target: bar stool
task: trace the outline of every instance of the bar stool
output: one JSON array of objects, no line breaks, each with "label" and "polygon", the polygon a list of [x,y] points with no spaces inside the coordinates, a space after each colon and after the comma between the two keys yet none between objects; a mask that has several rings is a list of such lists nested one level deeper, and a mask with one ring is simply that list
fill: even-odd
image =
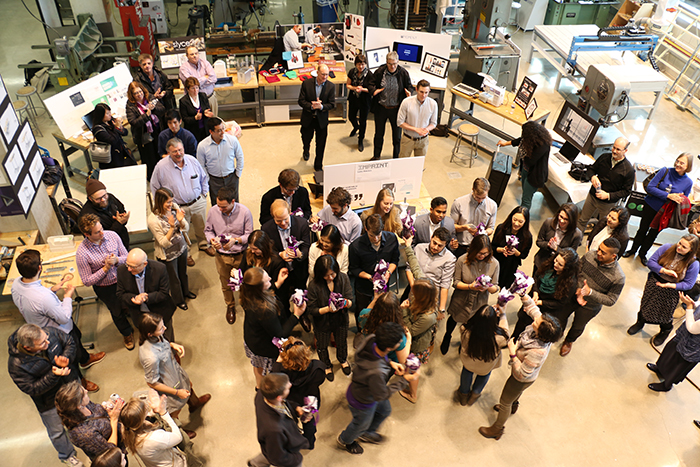
[{"label": "bar stool", "polygon": [[32,96],[37,95],[37,89],[33,86],[25,86],[16,91],[15,95],[17,100],[23,100],[27,102],[30,110],[34,113],[35,116],[38,116],[38,114],[34,103],[33,102]]},{"label": "bar stool", "polygon": [[22,112],[24,112],[24,118],[28,120],[31,126],[33,124],[35,130],[39,135],[43,137],[41,130],[39,128],[37,123],[32,114],[26,101],[20,100],[15,100],[12,104],[15,111],[18,115],[20,117],[20,121],[22,121]]},{"label": "bar stool", "polygon": [[[472,168],[473,160],[477,158],[478,141],[480,129],[475,125],[468,123],[463,123],[458,128],[458,132],[457,139],[453,148],[450,162],[452,162],[454,158],[464,161],[467,157],[469,162],[469,168]],[[465,146],[466,153],[460,153],[462,139],[465,139],[466,143],[466,148]],[[464,154],[466,157],[461,157],[460,154]]]}]

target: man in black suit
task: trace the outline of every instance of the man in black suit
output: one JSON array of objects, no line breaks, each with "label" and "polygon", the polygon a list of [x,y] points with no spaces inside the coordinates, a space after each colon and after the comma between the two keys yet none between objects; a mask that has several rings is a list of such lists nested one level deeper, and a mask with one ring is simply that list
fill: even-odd
[{"label": "man in black suit", "polygon": [[[290,271],[289,279],[284,282],[290,284],[290,288],[300,288],[305,289],[308,276],[308,254],[311,242],[308,222],[302,218],[290,215],[289,205],[284,199],[273,201],[271,208],[272,218],[262,226],[262,230],[269,236],[273,243],[273,248],[287,264]],[[288,240],[290,236],[303,243],[295,250],[288,248]]]},{"label": "man in black suit", "polygon": [[306,188],[300,186],[300,174],[295,170],[290,168],[284,170],[279,174],[278,179],[279,186],[271,189],[263,195],[261,200],[260,217],[260,226],[264,225],[269,220],[273,218],[270,212],[271,205],[275,200],[280,199],[284,200],[290,205],[292,213],[301,207],[305,219],[309,219],[311,215],[311,209],[308,191]]},{"label": "man in black suit", "polygon": [[329,68],[323,64],[318,67],[317,77],[313,80],[309,79],[302,83],[298,103],[303,108],[301,119],[301,131],[303,146],[303,159],[308,162],[310,155],[310,145],[315,131],[316,135],[316,154],[314,162],[314,171],[322,171],[324,152],[326,143],[329,112],[335,105],[335,83],[328,82]]},{"label": "man in black suit", "polygon": [[167,329],[164,335],[170,342],[174,342],[174,335],[172,323],[172,319],[176,306],[170,295],[170,290],[167,272],[165,265],[157,261],[149,262],[147,255],[143,250],[136,248],[130,251],[124,264],[119,265],[117,272],[117,298],[124,309],[130,312],[135,328],[139,327],[141,314],[147,312],[157,313],[163,317],[163,321]]},{"label": "man in black suit", "polygon": [[447,215],[447,210],[448,204],[446,199],[442,197],[436,197],[431,200],[430,212],[416,217],[414,224],[416,232],[413,241],[413,246],[423,243],[430,243],[433,234],[437,228],[442,227],[446,228],[450,233],[452,238],[448,246],[451,250],[458,247],[455,235],[456,235],[454,223],[453,219]]}]

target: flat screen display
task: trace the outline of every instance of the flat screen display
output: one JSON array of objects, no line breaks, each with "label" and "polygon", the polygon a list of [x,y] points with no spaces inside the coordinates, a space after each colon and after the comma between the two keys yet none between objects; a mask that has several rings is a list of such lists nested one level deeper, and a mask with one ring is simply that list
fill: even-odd
[{"label": "flat screen display", "polygon": [[390,51],[389,46],[384,47],[365,51],[368,64],[369,70],[374,70],[382,65],[386,64],[386,57]]},{"label": "flat screen display", "polygon": [[400,62],[401,61],[421,64],[422,59],[422,55],[423,45],[406,44],[408,43],[393,42],[393,50],[398,54]]},{"label": "flat screen display", "polygon": [[599,127],[598,122],[583,111],[573,104],[567,101],[564,105],[555,124],[554,131],[565,139],[569,143],[584,154],[588,152]]}]

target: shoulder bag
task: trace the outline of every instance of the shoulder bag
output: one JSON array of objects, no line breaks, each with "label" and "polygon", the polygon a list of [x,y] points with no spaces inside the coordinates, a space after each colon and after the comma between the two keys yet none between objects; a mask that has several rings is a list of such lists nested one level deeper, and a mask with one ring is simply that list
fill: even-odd
[{"label": "shoulder bag", "polygon": [[97,141],[89,143],[88,151],[92,161],[99,163],[107,164],[111,163],[111,145],[107,143]]},{"label": "shoulder bag", "polygon": [[643,182],[643,186],[644,190],[648,193],[648,185],[659,172],[659,171],[664,170],[664,174],[655,187],[658,188],[660,184],[665,178],[668,168],[663,168],[665,169],[660,169],[655,172],[654,173],[649,175]]}]

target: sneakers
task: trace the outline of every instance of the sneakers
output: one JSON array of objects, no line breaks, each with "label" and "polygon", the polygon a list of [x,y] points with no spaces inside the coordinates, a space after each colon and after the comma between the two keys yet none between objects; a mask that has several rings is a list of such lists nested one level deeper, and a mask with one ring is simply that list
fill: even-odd
[{"label": "sneakers", "polygon": [[337,444],[339,448],[348,452],[352,454],[358,454],[356,455],[363,454],[364,450],[357,441],[353,441],[353,443],[347,445],[341,441],[339,434],[337,440]]},{"label": "sneakers", "polygon": [[365,433],[361,435],[358,439],[363,442],[374,444],[380,444],[384,442],[385,440],[384,436],[381,435],[377,433],[365,432]]},{"label": "sneakers", "polygon": [[106,356],[105,352],[97,352],[99,353],[90,354],[89,361],[84,364],[80,364],[80,368],[84,370],[85,369],[87,369],[103,360]]},{"label": "sneakers", "polygon": [[64,464],[69,466],[76,467],[84,467],[84,465],[78,458],[74,456],[70,456],[69,458],[62,461]]}]

